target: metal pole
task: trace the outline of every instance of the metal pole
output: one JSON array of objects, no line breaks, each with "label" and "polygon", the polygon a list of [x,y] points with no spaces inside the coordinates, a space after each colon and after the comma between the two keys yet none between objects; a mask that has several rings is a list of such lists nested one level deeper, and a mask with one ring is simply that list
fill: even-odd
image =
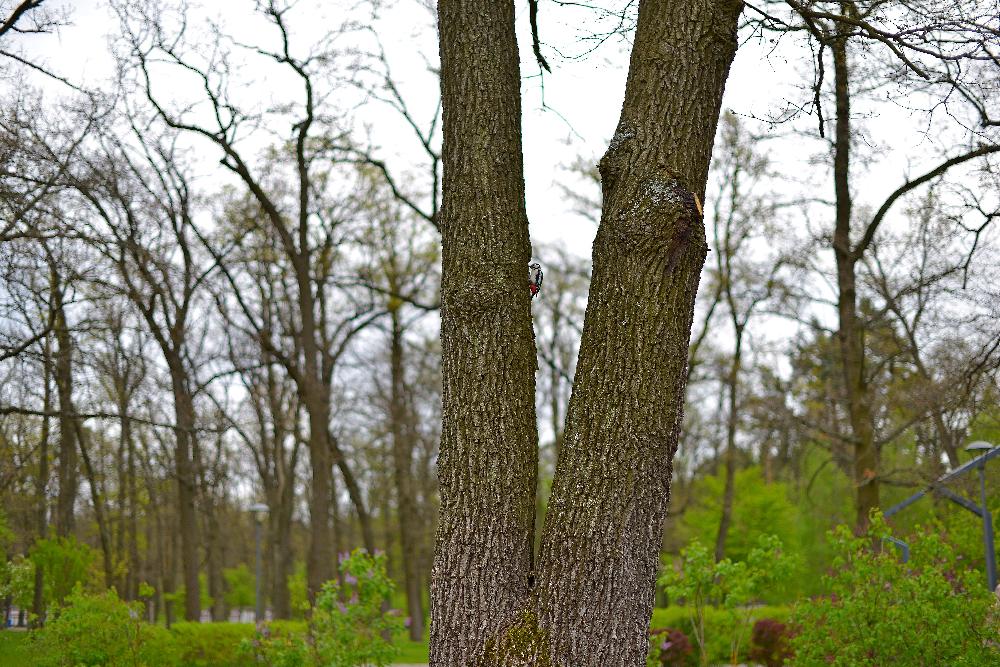
[{"label": "metal pole", "polygon": [[986,502],[985,479],[985,461],[978,466],[981,485],[981,503],[983,523],[985,557],[988,585],[991,592],[995,591],[997,586],[997,576],[995,556],[994,538],[991,513]]},{"label": "metal pole", "polygon": [[263,619],[263,604],[261,592],[262,568],[261,539],[261,522],[255,514],[255,535],[256,557],[255,592],[255,621],[259,624]]}]

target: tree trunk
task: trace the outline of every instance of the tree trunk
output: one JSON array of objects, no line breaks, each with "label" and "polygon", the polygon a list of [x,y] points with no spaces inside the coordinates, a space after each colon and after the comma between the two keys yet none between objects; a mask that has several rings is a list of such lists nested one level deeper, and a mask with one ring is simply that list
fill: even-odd
[{"label": "tree trunk", "polygon": [[291,619],[291,602],[288,584],[288,577],[291,572],[292,562],[291,537],[292,513],[294,506],[294,487],[289,479],[282,491],[281,500],[270,505],[273,509],[270,515],[271,539],[272,587],[271,600],[274,619]]},{"label": "tree trunk", "polygon": [[225,586],[223,574],[223,561],[222,546],[223,534],[218,515],[219,507],[211,497],[210,490],[206,487],[203,508],[205,515],[205,520],[209,533],[206,540],[206,557],[208,593],[212,600],[210,611],[212,622],[220,622],[228,620],[228,615],[224,597]]},{"label": "tree trunk", "polygon": [[742,2],[710,0],[682,3],[641,1],[622,114],[614,138],[601,163],[604,208],[593,251],[593,276],[563,446],[548,511],[539,566],[538,617],[539,655],[554,665],[641,665],[645,660],[663,524],[682,414],[694,301],[707,249],[701,207],[724,87],[737,46],[736,31]]},{"label": "tree trunk", "polygon": [[[726,541],[732,518],[735,491],[736,441],[738,398],[738,384],[742,358],[743,329],[734,321],[735,329],[735,347],[727,380],[727,386],[729,403],[726,427],[725,478],[723,498],[714,554],[716,563],[724,558]],[[730,299],[730,309],[735,321],[736,315],[732,311],[733,303]],[[723,279],[730,280],[732,275],[726,275]]]},{"label": "tree trunk", "polygon": [[187,376],[182,366],[183,362],[164,349],[170,369],[176,421],[175,473],[177,477],[179,526],[181,549],[182,578],[185,591],[184,620],[198,622],[201,616],[199,574],[197,517],[195,505],[197,493],[197,485],[193,458],[195,431],[195,413],[193,399],[187,386]]},{"label": "tree trunk", "polygon": [[593,252],[593,279],[563,444],[547,514],[534,591],[530,561],[537,436],[534,429],[533,360],[525,272],[529,249],[524,219],[519,124],[519,85],[512,2],[466,3],[444,0],[439,5],[445,117],[442,316],[444,415],[439,471],[442,503],[433,586],[432,665],[642,665],[645,660],[661,534],[681,416],[694,299],[707,248],[700,209],[724,86],[735,51],[740,2],[702,0],[686,3],[642,1],[623,107],[616,134],[601,164],[605,205]]},{"label": "tree trunk", "polygon": [[[138,538],[138,522],[139,506],[136,473],[136,452],[135,441],[131,434],[127,440],[128,453],[127,466],[127,495],[128,503],[127,526],[127,541],[128,559],[127,598],[131,600],[138,598],[139,584],[142,579],[141,573]],[[149,517],[145,516],[146,522],[149,523]]]},{"label": "tree trunk", "polygon": [[413,481],[413,459],[414,439],[407,407],[405,392],[403,334],[398,309],[392,309],[391,314],[390,366],[391,371],[390,422],[393,444],[393,470],[396,489],[398,530],[401,548],[401,562],[410,621],[409,634],[411,641],[421,641],[423,637],[424,623],[423,595],[419,565],[420,515]]},{"label": "tree trunk", "polygon": [[440,507],[431,589],[431,665],[479,665],[488,644],[520,619],[528,602],[533,568],[534,497],[537,473],[537,433],[534,396],[535,347],[531,322],[527,270],[531,252],[525,208],[521,137],[520,79],[512,0],[439,1],[442,100],[444,111],[441,314],[443,417],[438,467]]},{"label": "tree trunk", "polygon": [[74,420],[74,426],[76,433],[76,440],[79,445],[81,457],[83,462],[98,530],[99,541],[101,548],[105,582],[105,587],[110,589],[114,584],[114,575],[113,558],[109,520],[104,499],[100,491],[100,485],[88,449],[88,438],[79,420]]},{"label": "tree trunk", "polygon": [[[48,505],[47,491],[49,476],[49,457],[50,421],[48,415],[51,410],[52,399],[51,392],[52,359],[50,338],[46,337],[43,348],[43,413],[39,447],[39,469],[36,490],[37,514],[37,539],[46,539],[48,534]],[[44,624],[45,616],[44,583],[44,568],[35,568],[32,609],[37,624]]]},{"label": "tree trunk", "polygon": [[849,181],[850,165],[850,107],[849,66],[847,54],[847,38],[839,36],[832,41],[835,81],[836,117],[834,145],[834,175],[836,206],[836,218],[833,242],[837,268],[839,330],[838,337],[845,392],[854,447],[854,473],[856,517],[855,529],[860,534],[867,529],[871,510],[879,506],[878,454],[874,439],[874,430],[867,379],[865,375],[864,328],[858,317],[856,287],[856,265],[858,258],[853,249],[850,236],[852,204]]},{"label": "tree trunk", "polygon": [[310,539],[307,560],[307,585],[310,601],[314,600],[323,583],[331,578],[333,573],[333,555],[330,522],[330,502],[332,468],[331,453],[328,435],[329,421],[329,402],[314,394],[320,389],[313,388],[314,395],[302,397],[309,413],[310,434],[308,440],[312,475],[309,502],[310,524]]},{"label": "tree trunk", "polygon": [[56,276],[54,279],[53,295],[54,321],[54,332],[57,344],[55,356],[54,373],[59,403],[59,460],[57,473],[59,484],[56,506],[55,522],[56,534],[61,537],[72,535],[75,525],[74,507],[78,491],[79,481],[79,469],[75,422],[75,410],[72,398],[73,383],[72,374],[72,341],[66,319],[63,303],[63,295]]}]

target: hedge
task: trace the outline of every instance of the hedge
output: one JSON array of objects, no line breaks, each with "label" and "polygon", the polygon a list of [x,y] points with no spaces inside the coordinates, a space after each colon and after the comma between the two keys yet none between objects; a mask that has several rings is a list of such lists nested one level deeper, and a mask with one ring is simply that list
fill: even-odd
[{"label": "hedge", "polygon": [[[241,641],[253,638],[255,627],[254,623],[195,623],[184,622],[174,624],[170,630],[180,650],[182,667],[243,667],[246,663],[246,656],[241,655],[239,649]],[[297,621],[272,621],[268,625],[275,634],[304,634],[306,630],[306,623]]]}]

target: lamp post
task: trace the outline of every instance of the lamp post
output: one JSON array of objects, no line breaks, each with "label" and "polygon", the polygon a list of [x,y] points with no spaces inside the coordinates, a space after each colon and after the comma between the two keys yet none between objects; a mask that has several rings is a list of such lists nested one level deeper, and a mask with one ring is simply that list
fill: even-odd
[{"label": "lamp post", "polygon": [[[991,514],[986,502],[985,479],[985,458],[981,458],[977,466],[980,482],[981,502],[980,506],[983,525],[985,555],[988,584],[991,591],[995,591],[997,586],[997,577],[995,557],[994,537]],[[965,449],[969,452],[980,455],[992,449],[993,445],[984,441],[977,441],[969,444]]]},{"label": "lamp post", "polygon": [[262,503],[256,503],[249,508],[254,518],[255,528],[255,552],[256,556],[255,569],[255,622],[259,623],[264,620],[263,605],[263,601],[261,592],[262,578],[262,558],[261,535],[261,526],[263,517],[268,513],[269,509],[267,505]]}]

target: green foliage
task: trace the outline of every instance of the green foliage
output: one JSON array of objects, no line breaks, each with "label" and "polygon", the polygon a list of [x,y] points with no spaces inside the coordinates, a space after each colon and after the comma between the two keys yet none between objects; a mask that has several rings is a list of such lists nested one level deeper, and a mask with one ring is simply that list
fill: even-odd
[{"label": "green foliage", "polygon": [[240,643],[253,637],[254,625],[244,623],[196,623],[185,622],[173,624],[170,631],[178,647],[183,667],[240,667],[247,662],[238,655]]},{"label": "green foliage", "polygon": [[32,655],[30,636],[27,632],[8,631],[0,631],[0,665],[7,667],[32,667],[35,662]]},{"label": "green foliage", "polygon": [[384,554],[371,555],[358,548],[340,562],[343,583],[336,580],[327,582],[319,593],[310,623],[310,633],[319,664],[325,667],[352,667],[356,665],[388,665],[398,653],[390,638],[402,630],[402,620],[396,610],[384,610],[384,603],[390,598],[395,586],[386,571],[386,558]]},{"label": "green foliage", "polygon": [[386,605],[394,590],[394,584],[386,573],[386,558],[384,554],[370,555],[362,550],[356,550],[340,561],[342,581],[334,580],[327,582],[320,591],[308,625],[308,635],[303,637],[281,632],[274,624],[262,626],[255,634],[241,643],[241,654],[256,664],[278,665],[285,667],[315,666],[328,667],[382,666],[390,664],[399,652],[391,638],[403,632],[403,623],[396,610],[387,610]]},{"label": "green foliage", "polygon": [[165,629],[142,622],[140,609],[119,599],[113,590],[98,594],[85,594],[79,586],[65,598],[65,604],[51,614],[47,624],[33,634],[33,654],[38,667],[78,667],[82,666],[135,667],[167,667],[178,664],[179,654],[170,635]]},{"label": "green foliage", "polygon": [[30,608],[33,600],[34,580],[35,567],[33,562],[29,559],[19,555],[13,559],[0,564],[0,599],[10,596],[12,603],[20,608]]},{"label": "green foliage", "polygon": [[[800,540],[796,530],[799,511],[789,498],[789,489],[781,482],[766,483],[760,468],[756,466],[737,471],[734,482],[735,492],[731,526],[727,538],[725,555],[735,561],[744,561],[763,535],[776,535],[782,544],[793,550]],[[683,515],[682,522],[685,534],[692,540],[697,540],[705,544],[714,543],[720,520],[724,483],[724,476],[710,476],[698,481],[693,491],[695,502]]]},{"label": "green foliage", "polygon": [[227,605],[232,608],[249,608],[255,606],[255,577],[246,564],[241,563],[237,567],[224,569],[223,574],[226,586],[226,592],[223,597]]},{"label": "green foliage", "polygon": [[261,623],[255,631],[252,639],[245,639],[240,643],[239,652],[241,657],[253,664],[266,665],[270,667],[306,667],[312,664],[312,656],[310,652],[308,643],[304,638],[303,633],[294,633],[284,632],[266,623]]},{"label": "green foliage", "polygon": [[875,549],[890,532],[880,515],[874,515],[870,534],[856,538],[846,526],[839,527],[829,534],[837,553],[833,573],[824,579],[830,595],[798,604],[793,619],[800,631],[793,641],[796,665],[845,665],[872,664],[906,667],[912,665],[1000,665],[1000,621],[993,596],[986,589],[980,577],[937,531],[923,531],[911,539],[911,562],[901,563],[894,548]]},{"label": "green foliage", "polygon": [[694,608],[693,634],[700,651],[701,664],[707,665],[710,659],[706,631],[706,611],[712,606],[719,607],[732,620],[732,631],[725,634],[730,640],[729,658],[735,663],[746,638],[753,611],[747,604],[784,579],[792,569],[792,560],[783,549],[779,539],[771,534],[758,537],[757,545],[748,552],[744,561],[733,561],[727,558],[715,562],[708,549],[696,540],[683,550],[677,567],[668,567],[658,581],[672,599],[685,601]]},{"label": "green foliage", "polygon": [[75,537],[56,537],[36,541],[30,551],[29,557],[36,568],[42,568],[44,575],[44,597],[46,604],[61,604],[77,586],[101,580],[102,578],[94,569],[97,562],[97,552],[87,545],[77,541]]},{"label": "green foliage", "polygon": [[290,598],[290,602],[292,613],[295,618],[305,618],[310,608],[307,586],[306,570],[304,562],[300,561],[295,563],[293,571],[287,578]]},{"label": "green foliage", "polygon": [[[172,602],[177,613],[183,616],[184,610],[186,606],[186,590],[184,586],[180,586],[175,591],[168,593],[164,593],[163,597],[165,601]],[[199,573],[199,598],[200,608],[205,609],[211,607],[214,601],[208,590],[207,577],[205,573]]]},{"label": "green foliage", "polygon": [[6,550],[14,540],[14,535],[9,525],[6,515],[0,510],[0,553],[6,553]]}]

